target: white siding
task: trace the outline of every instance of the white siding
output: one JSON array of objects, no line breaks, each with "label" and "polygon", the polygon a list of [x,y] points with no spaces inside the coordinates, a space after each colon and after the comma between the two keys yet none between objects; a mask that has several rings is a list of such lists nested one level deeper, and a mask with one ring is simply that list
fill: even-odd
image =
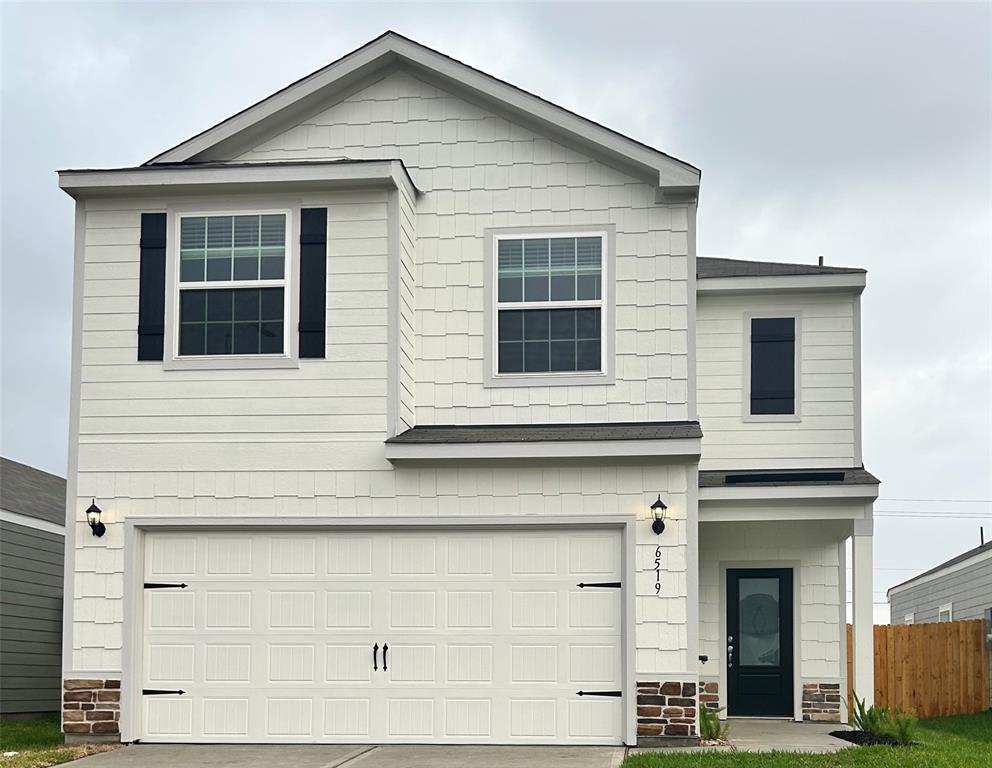
[{"label": "white siding", "polygon": [[778,522],[701,523],[699,529],[700,593],[700,653],[708,655],[709,661],[701,667],[701,677],[715,678],[723,663],[726,645],[722,640],[721,621],[725,620],[725,607],[722,603],[721,563],[745,567],[750,560],[758,567],[779,563],[798,562],[802,565],[794,574],[793,588],[798,591],[800,610],[800,641],[794,650],[802,678],[826,682],[842,676],[840,644],[844,626],[840,621],[840,546],[850,525],[844,521],[776,521]]},{"label": "white siding", "polygon": [[[700,295],[697,306],[697,371],[699,416],[704,436],[701,469],[729,469],[855,466],[855,439],[854,296],[832,292],[792,294]],[[745,421],[747,339],[745,319],[749,313],[776,312],[800,314],[800,395],[801,421]]]},{"label": "white siding", "polygon": [[[657,205],[654,185],[592,159],[405,72],[394,72],[235,159],[239,162],[349,158],[402,158],[423,195],[417,202],[416,306],[418,339],[415,371],[417,424],[672,420],[688,419],[687,308],[689,207]],[[483,228],[497,226],[616,225],[616,384],[575,387],[522,387],[491,389],[483,388]]]},{"label": "white siding", "polygon": [[399,419],[403,428],[410,428],[416,424],[414,398],[415,394],[416,314],[415,304],[416,288],[415,278],[416,240],[416,203],[404,186],[399,191],[398,229],[399,237],[398,291],[399,313],[398,345],[399,393]]}]

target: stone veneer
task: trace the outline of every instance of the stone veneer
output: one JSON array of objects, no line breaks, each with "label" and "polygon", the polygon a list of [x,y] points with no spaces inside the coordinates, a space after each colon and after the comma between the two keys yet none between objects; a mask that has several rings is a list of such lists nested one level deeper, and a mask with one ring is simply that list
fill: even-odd
[{"label": "stone veneer", "polygon": [[840,687],[839,683],[804,683],[802,695],[802,716],[804,721],[835,722],[840,722],[841,716],[841,706]]},{"label": "stone veneer", "polygon": [[714,681],[702,682],[701,680],[700,685],[699,702],[701,707],[704,706],[709,709],[720,710],[719,682]]},{"label": "stone veneer", "polygon": [[637,682],[637,723],[638,745],[646,746],[676,740],[697,740],[696,719],[696,703],[697,685],[693,682],[668,681],[670,682]]},{"label": "stone veneer", "polygon": [[63,730],[67,743],[82,743],[98,741],[119,741],[120,695],[121,680],[79,679],[66,679],[64,683],[62,714]]}]

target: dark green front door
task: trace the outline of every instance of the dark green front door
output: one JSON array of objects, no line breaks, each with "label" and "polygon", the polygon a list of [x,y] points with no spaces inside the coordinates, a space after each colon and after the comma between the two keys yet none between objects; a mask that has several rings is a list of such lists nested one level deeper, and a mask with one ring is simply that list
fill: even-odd
[{"label": "dark green front door", "polygon": [[727,639],[728,714],[732,716],[793,716],[793,578],[792,569],[727,569],[728,634]]}]

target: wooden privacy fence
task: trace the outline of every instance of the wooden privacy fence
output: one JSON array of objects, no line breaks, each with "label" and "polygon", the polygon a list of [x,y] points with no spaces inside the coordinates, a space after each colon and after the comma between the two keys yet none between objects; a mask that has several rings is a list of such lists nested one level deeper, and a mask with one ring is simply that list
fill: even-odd
[{"label": "wooden privacy fence", "polygon": [[[905,711],[912,710],[921,718],[982,712],[990,708],[990,663],[986,637],[987,629],[983,619],[895,626],[874,625],[874,695],[876,704],[887,707],[898,707]],[[853,674],[853,632],[850,623],[847,627],[847,644],[848,700],[851,701]]]}]

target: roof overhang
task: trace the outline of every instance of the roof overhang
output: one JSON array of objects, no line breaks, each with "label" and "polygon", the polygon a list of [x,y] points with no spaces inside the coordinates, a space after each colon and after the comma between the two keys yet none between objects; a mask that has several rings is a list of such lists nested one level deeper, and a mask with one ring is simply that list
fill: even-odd
[{"label": "roof overhang", "polygon": [[383,160],[182,165],[160,165],[110,169],[59,170],[59,187],[73,198],[127,194],[208,194],[262,190],[269,192],[317,190],[339,188],[379,186],[399,188],[404,185],[411,194],[417,194],[417,189],[402,162],[395,159]]},{"label": "roof overhang", "polygon": [[146,165],[232,159],[253,142],[258,142],[329,104],[386,67],[398,63],[426,73],[460,92],[496,105],[506,112],[531,124],[628,165],[634,166],[649,174],[667,196],[693,196],[698,190],[701,172],[693,166],[614,131],[393,32],[388,32],[369,43],[210,128],[149,160]]},{"label": "roof overhang", "polygon": [[750,293],[786,291],[841,291],[861,294],[866,286],[867,273],[858,273],[840,274],[772,276],[755,276],[696,278],[696,294]]},{"label": "roof overhang", "polygon": [[957,571],[973,566],[986,561],[992,561],[992,549],[986,548],[970,557],[949,562],[921,574],[906,581],[889,588],[886,593],[887,598],[902,591],[916,587]]},{"label": "roof overhang", "polygon": [[699,460],[702,433],[697,422],[645,422],[628,423],[505,425],[483,425],[417,426],[387,440],[385,444],[386,458],[391,461],[440,461],[526,459],[584,459],[661,457],[668,459],[683,458]]}]

